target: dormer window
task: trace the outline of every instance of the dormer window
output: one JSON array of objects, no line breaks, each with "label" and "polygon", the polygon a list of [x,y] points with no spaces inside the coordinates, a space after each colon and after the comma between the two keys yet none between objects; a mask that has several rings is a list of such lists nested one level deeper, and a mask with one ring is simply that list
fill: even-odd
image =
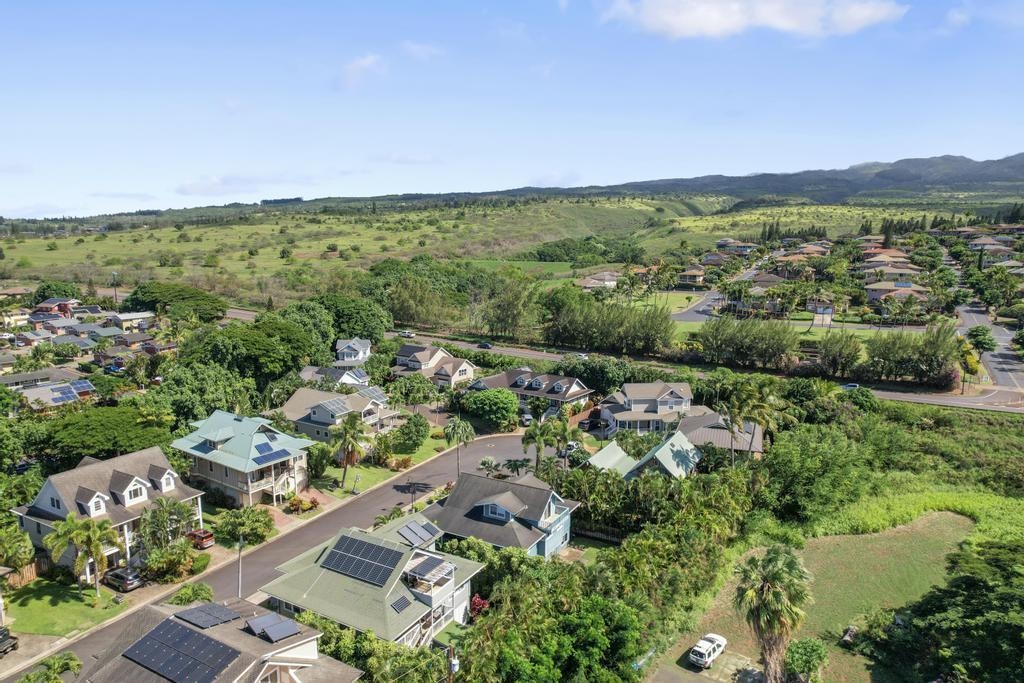
[{"label": "dormer window", "polygon": [[50,497],[50,502],[51,508],[57,510],[61,510],[61,502],[59,498],[54,497]]},{"label": "dormer window", "polygon": [[553,389],[556,393],[560,393],[564,390],[564,386],[561,382],[557,382],[554,386]]},{"label": "dormer window", "polygon": [[161,491],[168,491],[174,488],[174,484],[172,475],[167,474],[162,478],[161,487]]},{"label": "dormer window", "polygon": [[530,387],[536,389],[541,388],[543,385],[542,379],[536,378],[530,383]]},{"label": "dormer window", "polygon": [[93,502],[91,508],[93,513],[99,513],[103,512],[103,503],[101,499],[97,497]]},{"label": "dormer window", "polygon": [[135,484],[126,491],[126,499],[129,504],[141,500],[146,496],[141,485]]},{"label": "dormer window", "polygon": [[514,385],[515,386],[523,386],[525,383],[525,378],[521,376],[515,380]]},{"label": "dormer window", "polygon": [[501,506],[494,504],[488,504],[485,508],[485,515],[489,517],[501,520],[506,520],[508,516],[507,512]]}]

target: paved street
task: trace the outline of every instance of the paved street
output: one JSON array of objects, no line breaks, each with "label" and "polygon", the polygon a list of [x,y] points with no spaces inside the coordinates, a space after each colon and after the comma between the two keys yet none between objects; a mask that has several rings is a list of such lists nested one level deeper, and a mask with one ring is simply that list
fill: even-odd
[{"label": "paved street", "polygon": [[977,302],[958,307],[957,312],[961,320],[960,331],[964,336],[971,327],[981,325],[990,326],[998,346],[995,351],[982,354],[982,360],[994,384],[1006,387],[1024,390],[1024,360],[1009,346],[1013,333],[1001,326],[992,324],[983,306]]},{"label": "paved street", "polygon": [[[396,506],[409,504],[413,498],[419,499],[426,493],[455,479],[457,455],[454,450],[418,466],[399,476],[392,482],[356,497],[340,507],[317,517],[307,524],[287,534],[280,536],[257,549],[243,556],[242,595],[249,596],[279,574],[274,568],[333,536],[345,527],[372,527],[375,518]],[[462,471],[476,472],[481,460],[488,455],[499,462],[524,457],[519,434],[513,434],[480,439],[461,451]],[[113,625],[93,632],[70,647],[84,662],[107,648],[113,640],[118,630],[116,621]],[[233,562],[201,578],[214,588],[218,601],[235,596],[237,591],[237,564]],[[13,675],[3,683],[13,683],[18,675]]]}]

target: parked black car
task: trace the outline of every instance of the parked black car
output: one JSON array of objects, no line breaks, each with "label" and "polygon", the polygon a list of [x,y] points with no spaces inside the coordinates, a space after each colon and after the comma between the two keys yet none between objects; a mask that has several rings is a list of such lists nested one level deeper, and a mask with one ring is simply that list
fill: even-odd
[{"label": "parked black car", "polygon": [[144,582],[142,577],[136,570],[129,568],[119,568],[108,571],[104,576],[103,580],[109,586],[120,592],[129,592],[142,586]]}]

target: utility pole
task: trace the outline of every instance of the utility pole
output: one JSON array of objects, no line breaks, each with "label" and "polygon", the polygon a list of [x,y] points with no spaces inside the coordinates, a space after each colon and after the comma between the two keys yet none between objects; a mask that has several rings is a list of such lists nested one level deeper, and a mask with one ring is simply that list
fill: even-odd
[{"label": "utility pole", "polygon": [[240,534],[238,546],[238,568],[237,598],[242,599],[242,549],[244,545],[244,534]]},{"label": "utility pole", "polygon": [[448,679],[449,683],[454,683],[455,677],[455,673],[459,672],[460,663],[455,653],[454,645],[450,644],[448,652],[449,660],[449,674]]}]

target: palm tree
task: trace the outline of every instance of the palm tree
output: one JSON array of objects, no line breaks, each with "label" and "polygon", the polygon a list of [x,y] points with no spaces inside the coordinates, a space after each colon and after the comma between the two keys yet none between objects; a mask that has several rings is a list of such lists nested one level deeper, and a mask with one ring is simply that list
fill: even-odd
[{"label": "palm tree", "polygon": [[64,651],[41,660],[42,669],[33,671],[18,679],[18,683],[64,683],[61,673],[70,672],[77,675],[82,669],[82,662],[73,652]]},{"label": "palm tree", "polygon": [[350,412],[338,426],[331,429],[333,452],[334,460],[343,465],[343,475],[340,487],[344,488],[348,467],[357,464],[360,458],[365,452],[363,441],[366,431],[366,424],[361,420],[361,415],[355,412]]},{"label": "palm tree", "polygon": [[69,513],[67,517],[54,523],[52,532],[43,537],[43,543],[56,563],[71,545],[75,552],[73,570],[78,578],[89,569],[91,564],[93,568],[92,575],[97,597],[100,595],[99,586],[100,578],[108,566],[108,560],[103,548],[112,546],[124,551],[119,534],[109,520],[94,520],[90,518],[79,518],[73,513]]},{"label": "palm tree", "polygon": [[536,451],[535,462],[535,469],[539,469],[541,461],[545,448],[554,445],[554,436],[552,432],[551,422],[534,421],[525,431],[522,437],[523,453],[527,453],[530,446],[534,446]]},{"label": "palm tree", "polygon": [[[569,443],[574,441],[581,442],[584,437],[583,431],[577,426],[570,425],[569,421],[563,418],[551,422],[551,436],[553,437],[556,448],[561,451],[567,448]],[[568,456],[566,455],[565,463],[568,465]]]},{"label": "palm tree", "polygon": [[471,423],[458,417],[453,417],[445,426],[443,431],[446,442],[450,448],[455,443],[457,452],[457,469],[456,478],[461,472],[461,445],[467,445],[472,442],[476,435],[475,431]]},{"label": "palm tree", "polygon": [[501,468],[492,457],[487,456],[482,459],[478,467],[479,469],[483,470],[488,478],[499,472]]},{"label": "palm tree", "polygon": [[510,471],[513,475],[518,477],[521,473],[529,467],[530,463],[529,458],[514,458],[505,461],[502,466],[506,469]]},{"label": "palm tree", "polygon": [[751,627],[759,644],[765,668],[766,683],[781,683],[785,680],[784,657],[790,639],[803,623],[805,616],[803,607],[811,602],[809,587],[811,577],[800,559],[790,547],[775,544],[761,557],[752,557],[735,569],[738,581],[733,603]]}]

